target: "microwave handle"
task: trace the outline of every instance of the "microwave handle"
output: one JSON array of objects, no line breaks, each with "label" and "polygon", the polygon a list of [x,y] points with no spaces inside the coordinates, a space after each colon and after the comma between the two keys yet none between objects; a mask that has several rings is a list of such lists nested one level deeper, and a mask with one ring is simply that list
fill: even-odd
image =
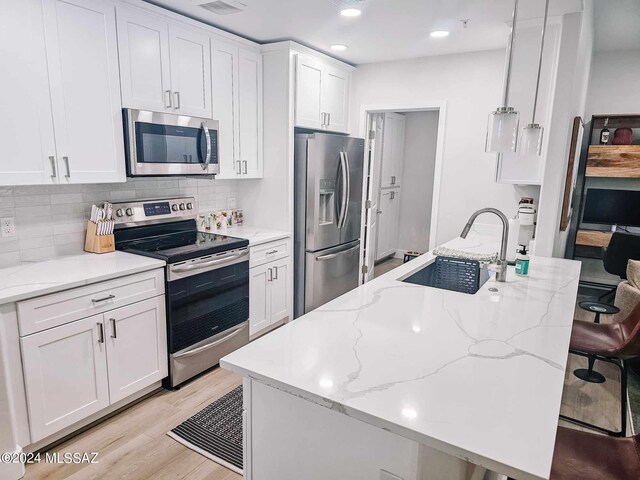
[{"label": "microwave handle", "polygon": [[202,122],[201,127],[204,133],[206,141],[206,151],[205,160],[202,166],[202,170],[207,170],[209,166],[211,159],[211,149],[212,151],[211,143],[211,139],[209,130],[205,122]]}]

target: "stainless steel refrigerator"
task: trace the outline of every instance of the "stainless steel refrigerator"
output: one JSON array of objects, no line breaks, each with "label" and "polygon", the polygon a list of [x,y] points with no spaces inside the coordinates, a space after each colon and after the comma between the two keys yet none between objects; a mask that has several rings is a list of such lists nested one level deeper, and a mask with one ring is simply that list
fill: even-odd
[{"label": "stainless steel refrigerator", "polygon": [[295,175],[294,290],[294,316],[298,317],[358,286],[360,257],[364,149],[365,143],[363,139],[324,133],[296,134],[295,139]]}]

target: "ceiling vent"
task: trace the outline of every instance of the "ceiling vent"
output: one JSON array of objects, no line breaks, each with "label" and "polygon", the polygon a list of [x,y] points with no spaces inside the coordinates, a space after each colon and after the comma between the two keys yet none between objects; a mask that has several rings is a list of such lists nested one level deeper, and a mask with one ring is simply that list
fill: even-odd
[{"label": "ceiling vent", "polygon": [[244,11],[247,7],[247,5],[239,1],[235,0],[215,0],[207,2],[202,2],[200,1],[196,2],[199,6],[208,11],[217,15],[228,15],[233,14]]}]

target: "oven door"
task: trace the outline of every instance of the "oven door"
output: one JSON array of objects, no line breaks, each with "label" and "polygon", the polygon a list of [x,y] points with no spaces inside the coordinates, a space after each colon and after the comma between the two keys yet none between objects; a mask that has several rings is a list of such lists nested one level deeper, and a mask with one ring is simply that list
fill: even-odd
[{"label": "oven door", "polygon": [[218,122],[214,120],[129,109],[124,109],[125,122],[127,170],[128,176],[196,175],[210,175],[219,173]]},{"label": "oven door", "polygon": [[[249,316],[249,263],[246,257],[241,262],[236,258],[231,260],[231,264],[215,265],[209,270],[199,271],[196,265],[195,270],[187,270],[190,275],[179,278],[171,275],[171,269],[175,269],[176,265],[170,265],[167,286],[168,335],[170,361],[170,382],[173,387],[201,372],[216,365],[221,357],[249,342],[248,320]],[[192,266],[183,262],[182,267]]]}]

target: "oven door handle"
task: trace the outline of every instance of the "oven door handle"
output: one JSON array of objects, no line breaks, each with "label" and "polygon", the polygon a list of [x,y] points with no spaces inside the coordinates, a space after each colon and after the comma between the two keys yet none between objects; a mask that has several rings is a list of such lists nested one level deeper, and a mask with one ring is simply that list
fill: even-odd
[{"label": "oven door handle", "polygon": [[206,142],[206,151],[205,160],[202,165],[202,169],[206,171],[208,169],[211,159],[212,148],[211,141],[210,133],[208,128],[205,122],[201,122],[201,127],[205,136]]},{"label": "oven door handle", "polygon": [[247,323],[243,323],[237,327],[229,334],[224,337],[213,342],[209,344],[204,345],[189,351],[174,355],[173,354],[173,359],[180,359],[188,357],[194,355],[212,348],[218,345],[227,341],[241,333],[247,327]]},{"label": "oven door handle", "polygon": [[195,263],[187,265],[179,265],[171,266],[171,272],[185,272],[209,267],[222,264],[229,263],[229,262],[245,256],[249,254],[249,250],[243,250],[243,251],[219,257],[218,259]]}]

